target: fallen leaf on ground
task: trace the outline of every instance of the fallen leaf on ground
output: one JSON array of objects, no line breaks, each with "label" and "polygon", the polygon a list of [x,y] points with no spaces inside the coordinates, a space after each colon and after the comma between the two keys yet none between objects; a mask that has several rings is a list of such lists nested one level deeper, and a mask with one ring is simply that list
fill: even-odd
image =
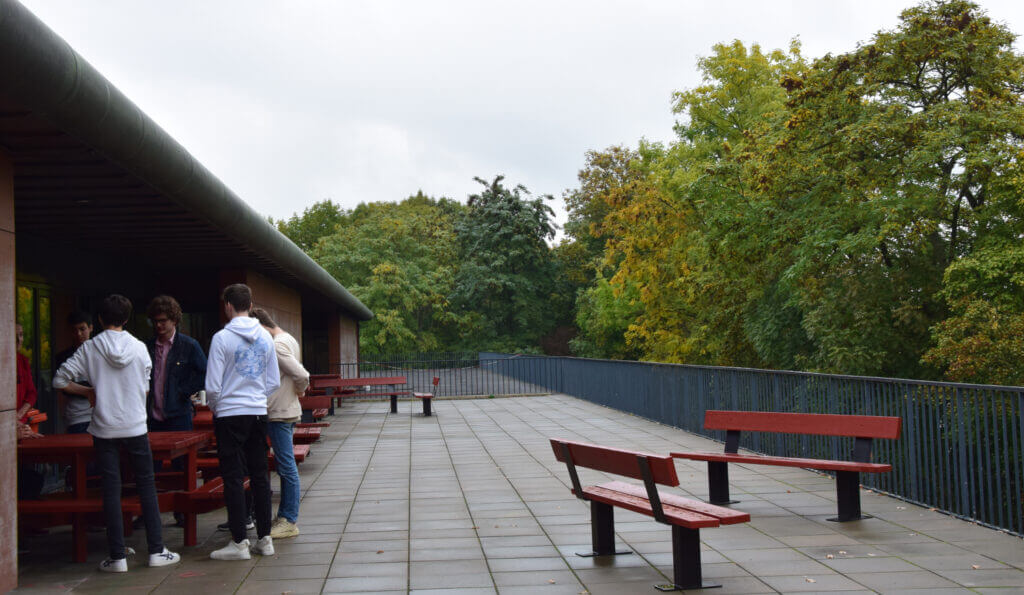
[{"label": "fallen leaf on ground", "polygon": [[806,582],[811,583],[815,583],[816,581],[815,579],[809,578],[805,578]]},{"label": "fallen leaf on ground", "polygon": [[980,569],[980,565],[972,565],[971,568],[975,570]]},{"label": "fallen leaf on ground", "polygon": [[834,559],[834,555],[832,554],[827,554],[826,557],[826,559]]}]

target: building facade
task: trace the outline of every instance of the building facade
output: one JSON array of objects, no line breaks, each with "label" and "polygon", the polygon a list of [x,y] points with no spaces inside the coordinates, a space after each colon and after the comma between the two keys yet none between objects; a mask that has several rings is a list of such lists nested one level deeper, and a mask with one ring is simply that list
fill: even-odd
[{"label": "building facade", "polygon": [[255,301],[301,342],[306,366],[313,372],[337,371],[337,364],[357,362],[359,322],[373,317],[364,305],[206,169],[49,28],[14,0],[0,0],[0,429],[0,593],[17,586],[15,391],[15,323],[21,323],[25,332],[24,354],[29,357],[39,392],[38,406],[50,416],[43,433],[63,431],[63,421],[51,386],[54,355],[72,343],[65,317],[76,308],[90,311],[103,296],[118,292],[131,298],[136,310],[128,329],[142,338],[152,335],[144,311],[150,298],[164,293],[178,298],[186,315],[180,328],[207,348],[212,335],[223,323],[218,294],[229,283],[244,282],[253,288]]}]

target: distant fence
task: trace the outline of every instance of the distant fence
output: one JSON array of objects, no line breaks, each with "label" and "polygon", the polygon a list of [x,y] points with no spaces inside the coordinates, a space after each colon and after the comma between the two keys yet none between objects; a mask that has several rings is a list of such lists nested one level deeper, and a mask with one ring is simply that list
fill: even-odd
[{"label": "distant fence", "polygon": [[518,365],[522,370],[520,376],[527,376],[541,380],[543,385],[509,374],[495,373],[494,368],[500,361],[483,357],[477,352],[434,352],[411,354],[370,356],[357,363],[334,364],[332,371],[348,378],[361,377],[406,376],[410,390],[421,392],[435,392],[431,379],[437,377],[441,380],[436,388],[436,395],[443,397],[530,395],[550,394],[553,379],[545,376],[543,369],[553,369],[550,363],[541,358],[529,361],[521,361]]},{"label": "distant fence", "polygon": [[[1024,387],[1005,387],[778,371],[571,358],[481,353],[480,364],[499,374],[723,441],[725,432],[703,430],[704,411],[712,409],[899,416],[904,420],[901,440],[876,440],[874,461],[893,463],[893,473],[861,475],[864,486],[1023,536],[1024,530]],[[816,458],[846,458],[852,450],[852,439],[825,437],[744,433],[740,446],[764,454]]]}]

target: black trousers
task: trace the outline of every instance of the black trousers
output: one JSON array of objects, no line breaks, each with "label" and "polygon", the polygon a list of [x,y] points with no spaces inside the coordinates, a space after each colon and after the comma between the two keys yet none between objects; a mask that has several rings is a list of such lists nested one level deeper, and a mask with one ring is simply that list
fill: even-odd
[{"label": "black trousers", "polygon": [[244,477],[248,475],[254,503],[257,534],[259,538],[269,535],[271,523],[271,494],[268,467],[267,416],[240,415],[215,418],[214,422],[220,470],[224,483],[224,494],[231,534],[236,543],[246,538],[245,522],[248,515],[244,487]]},{"label": "black trousers", "polygon": [[127,456],[133,471],[145,523],[149,554],[155,554],[163,552],[162,526],[154,479],[153,463],[148,434],[133,437],[109,439],[93,437],[97,466],[102,482],[103,507],[110,559],[125,559],[124,531],[121,501],[122,489],[120,454],[122,449]]}]

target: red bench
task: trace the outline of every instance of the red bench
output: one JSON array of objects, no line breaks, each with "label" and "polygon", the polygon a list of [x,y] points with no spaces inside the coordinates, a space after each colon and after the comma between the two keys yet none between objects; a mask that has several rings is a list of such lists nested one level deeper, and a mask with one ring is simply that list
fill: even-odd
[{"label": "red bench", "polygon": [[293,444],[311,444],[320,439],[322,430],[318,427],[295,427],[293,433]]},{"label": "red bench", "polygon": [[[843,522],[871,518],[861,514],[859,486],[859,474],[863,472],[876,473],[891,471],[892,465],[870,462],[873,438],[898,439],[901,433],[901,417],[819,414],[725,411],[708,410],[705,415],[704,428],[726,431],[725,453],[672,452],[671,457],[708,462],[709,502],[716,504],[726,504],[736,502],[730,499],[728,481],[728,463],[771,465],[804,468],[836,472],[838,516],[828,520]],[[785,457],[738,453],[740,436],[743,431],[850,437],[855,438],[851,461],[844,461]]]},{"label": "red bench", "polygon": [[420,399],[422,403],[424,416],[432,416],[431,407],[431,400],[436,396],[437,388],[439,384],[440,377],[433,377],[432,381],[433,389],[431,393],[414,392],[412,393],[413,397]]},{"label": "red bench", "polygon": [[[310,392],[315,393],[323,390],[330,399],[332,409],[334,399],[343,396],[368,397],[385,396],[390,397],[391,413],[397,413],[397,397],[412,394],[410,390],[394,388],[407,384],[406,376],[384,377],[374,377],[342,378],[338,376],[318,376],[311,378]],[[359,388],[366,387],[378,387],[391,386],[392,390],[386,390],[362,392],[358,392]]]},{"label": "red bench", "polygon": [[[696,589],[717,586],[702,581],[699,529],[746,522],[750,520],[749,514],[658,491],[657,485],[678,486],[679,480],[671,457],[609,448],[583,443],[550,439],[556,459],[566,464],[572,485],[572,492],[579,498],[591,502],[591,516],[593,553],[577,555],[610,555],[622,553],[615,550],[613,509],[617,506],[652,517],[657,521],[672,526],[673,560],[673,585],[655,585],[658,590]],[[643,486],[617,481],[582,488],[576,466],[643,480]]]}]

